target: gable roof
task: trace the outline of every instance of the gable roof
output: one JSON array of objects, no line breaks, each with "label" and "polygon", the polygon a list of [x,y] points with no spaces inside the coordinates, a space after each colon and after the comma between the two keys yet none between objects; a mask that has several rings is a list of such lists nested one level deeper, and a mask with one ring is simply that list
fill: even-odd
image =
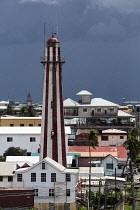
[{"label": "gable roof", "polygon": [[67,107],[72,106],[73,107],[74,105],[74,107],[79,105],[77,102],[69,98],[67,98],[67,99],[63,101],[63,106]]},{"label": "gable roof", "polygon": [[106,160],[104,159],[108,159],[106,158],[110,157],[118,162],[118,159],[113,156],[110,154],[109,154],[100,161],[102,162]]},{"label": "gable roof", "polygon": [[45,161],[47,163],[51,166],[55,168],[62,173],[77,173],[80,171],[77,169],[72,169],[66,168],[60,164],[49,157],[47,157],[43,159],[32,166],[28,168],[17,169],[16,172],[25,172],[31,170],[38,165]]}]

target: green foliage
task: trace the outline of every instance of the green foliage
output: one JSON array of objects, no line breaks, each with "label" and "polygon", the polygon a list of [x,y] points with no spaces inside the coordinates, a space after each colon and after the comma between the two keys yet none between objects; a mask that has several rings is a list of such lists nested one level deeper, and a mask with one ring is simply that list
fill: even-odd
[{"label": "green foliage", "polygon": [[4,162],[5,161],[5,157],[1,156],[0,157],[0,162]]},{"label": "green foliage", "polygon": [[12,105],[13,104],[9,104],[8,103],[7,108],[8,109],[4,110],[4,114],[7,115],[14,115],[14,111]]},{"label": "green foliage", "polygon": [[133,127],[128,133],[128,137],[127,139],[124,143],[124,147],[130,151],[129,154],[132,161],[132,162],[136,162],[135,161],[137,157],[140,153],[140,139],[139,141],[140,131],[135,127]]},{"label": "green foliage", "polygon": [[4,157],[9,156],[25,156],[27,152],[27,150],[26,149],[22,149],[19,147],[9,147],[4,153]]},{"label": "green foliage", "polygon": [[92,131],[91,129],[89,133],[86,133],[87,141],[91,142],[93,148],[95,149],[95,147],[99,145],[98,138],[98,136],[96,130],[92,129]]},{"label": "green foliage", "polygon": [[132,210],[132,206],[126,205],[124,205],[124,210]]},{"label": "green foliage", "polygon": [[21,108],[19,114],[19,116],[28,117],[33,117],[37,116],[37,113],[34,106],[33,105],[29,105],[31,106],[23,107]]},{"label": "green foliage", "polygon": [[100,193],[101,194],[99,195],[99,192],[95,193],[92,192],[91,201],[91,202],[93,206],[97,206],[98,205],[98,201],[100,195],[100,197],[100,205],[104,205],[105,203],[105,198],[106,200],[107,205],[113,205],[117,204],[121,199],[122,201],[123,195],[123,193],[121,192],[117,192],[115,193],[111,191],[108,192]]}]

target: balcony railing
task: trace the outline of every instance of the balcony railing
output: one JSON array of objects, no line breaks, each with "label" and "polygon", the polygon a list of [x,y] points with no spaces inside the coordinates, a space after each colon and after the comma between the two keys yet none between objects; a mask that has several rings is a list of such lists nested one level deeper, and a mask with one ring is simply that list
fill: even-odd
[{"label": "balcony railing", "polygon": [[59,61],[63,63],[65,63],[65,57],[63,56],[59,57],[57,56],[55,60],[56,61],[53,61],[53,57],[51,55],[50,57],[46,56],[42,56],[40,57],[40,61],[41,63],[48,62],[59,62]]}]

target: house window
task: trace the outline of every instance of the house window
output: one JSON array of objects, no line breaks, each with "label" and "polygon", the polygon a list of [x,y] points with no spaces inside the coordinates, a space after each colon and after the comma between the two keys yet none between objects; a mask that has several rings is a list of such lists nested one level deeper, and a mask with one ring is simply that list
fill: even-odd
[{"label": "house window", "polygon": [[30,142],[35,142],[36,140],[36,138],[34,137],[30,137]]},{"label": "house window", "polygon": [[17,182],[22,182],[22,174],[17,174]]},{"label": "house window", "polygon": [[51,182],[56,182],[56,173],[51,173]]},{"label": "house window", "polygon": [[34,196],[38,196],[38,189],[34,189]]},{"label": "house window", "polygon": [[49,196],[54,196],[54,189],[49,189]]},{"label": "house window", "polygon": [[42,169],[45,169],[45,163],[42,163]]},{"label": "house window", "polygon": [[20,127],[24,127],[24,124],[20,124]]},{"label": "house window", "polygon": [[124,136],[120,136],[120,139],[124,139]]},{"label": "house window", "polygon": [[113,163],[107,163],[106,165],[106,169],[113,169]]},{"label": "house window", "polygon": [[123,169],[125,167],[122,165],[118,165],[118,169]]},{"label": "house window", "polygon": [[66,189],[66,196],[70,196],[70,189]]},{"label": "house window", "polygon": [[46,182],[46,173],[41,173],[41,182]]},{"label": "house window", "polygon": [[66,174],[66,181],[69,182],[71,181],[71,177],[70,174]]},{"label": "house window", "polygon": [[108,141],[108,136],[101,136],[101,140],[104,141]]},{"label": "house window", "polygon": [[114,112],[114,108],[110,108],[110,112]]},{"label": "house window", "polygon": [[3,180],[3,176],[0,176],[0,182],[4,181]]},{"label": "house window", "polygon": [[101,112],[101,108],[97,108],[97,112]]},{"label": "house window", "polygon": [[87,108],[83,108],[83,112],[87,112]]},{"label": "house window", "polygon": [[8,182],[13,182],[13,176],[8,176]]},{"label": "house window", "polygon": [[7,137],[7,142],[13,142],[13,137]]},{"label": "house window", "polygon": [[10,124],[10,127],[14,127],[14,124]]},{"label": "house window", "polygon": [[36,173],[31,173],[31,182],[36,182]]},{"label": "house window", "polygon": [[33,127],[33,124],[29,124],[29,127]]}]

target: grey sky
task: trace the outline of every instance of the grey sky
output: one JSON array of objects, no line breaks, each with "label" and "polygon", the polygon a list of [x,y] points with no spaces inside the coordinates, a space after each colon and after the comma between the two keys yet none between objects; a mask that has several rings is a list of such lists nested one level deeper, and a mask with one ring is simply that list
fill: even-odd
[{"label": "grey sky", "polygon": [[7,100],[9,95],[10,100],[25,102],[28,92],[30,92],[34,102],[42,101],[43,75],[43,67],[40,63],[40,58],[43,54],[44,46],[43,28],[46,23],[47,39],[50,38],[52,32],[58,32],[58,36],[61,46],[62,56],[66,56],[66,63],[63,67],[63,86],[64,98],[69,97],[73,99],[79,99],[74,95],[78,92],[85,89],[93,93],[93,97],[101,97],[119,104],[124,96],[128,100],[140,100],[139,92],[140,64],[140,0],[66,0],[0,0],[0,66],[1,70],[0,95],[0,100]]}]

